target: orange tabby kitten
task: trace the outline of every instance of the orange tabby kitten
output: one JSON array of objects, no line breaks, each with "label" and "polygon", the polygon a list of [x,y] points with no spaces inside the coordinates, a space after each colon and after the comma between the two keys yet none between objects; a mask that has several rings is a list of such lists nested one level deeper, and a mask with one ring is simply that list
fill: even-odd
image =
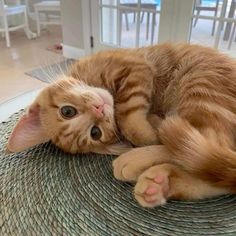
[{"label": "orange tabby kitten", "polygon": [[[37,144],[50,140],[65,151],[73,153],[92,151],[102,153],[121,153],[127,151],[130,147],[124,139],[136,146],[159,144],[159,138],[162,145],[156,145],[134,149],[121,155],[113,163],[115,177],[120,180],[137,182],[134,191],[135,197],[142,206],[151,207],[166,203],[167,198],[186,199],[198,199],[236,191],[236,154],[234,150],[235,146],[236,100],[236,65],[234,60],[218,53],[212,49],[194,45],[181,44],[175,45],[165,44],[138,49],[130,49],[102,52],[81,60],[72,67],[70,76],[64,76],[56,83],[49,86],[42,91],[30,107],[27,114],[22,117],[16,126],[9,140],[8,147],[10,151],[20,151]],[[158,116],[152,114],[157,114],[165,120],[161,121]]]}]

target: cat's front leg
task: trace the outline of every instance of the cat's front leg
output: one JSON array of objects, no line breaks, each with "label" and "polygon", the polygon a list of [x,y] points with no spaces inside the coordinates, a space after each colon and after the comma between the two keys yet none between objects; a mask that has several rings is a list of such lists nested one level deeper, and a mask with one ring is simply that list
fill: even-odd
[{"label": "cat's front leg", "polygon": [[163,163],[168,162],[168,161],[170,157],[166,149],[163,145],[152,145],[154,146],[149,146],[138,148],[136,148],[128,152],[121,155],[116,159],[113,162],[113,172],[116,179],[129,182],[136,182],[138,178],[145,170],[154,165]]},{"label": "cat's front leg", "polygon": [[130,141],[133,145],[138,146],[152,145],[157,144],[159,143],[157,130],[155,130],[147,119],[146,111],[144,111],[141,107],[140,110],[132,111],[132,113],[131,113],[119,118],[118,125],[122,133],[126,139]]},{"label": "cat's front leg", "polygon": [[153,127],[148,119],[149,114],[152,101],[153,85],[153,76],[152,72],[148,66],[144,64],[145,65],[140,65],[131,73],[127,77],[119,86],[116,96],[115,106],[116,120],[119,128],[123,136],[133,144],[136,146],[140,146],[158,144],[158,132]]}]

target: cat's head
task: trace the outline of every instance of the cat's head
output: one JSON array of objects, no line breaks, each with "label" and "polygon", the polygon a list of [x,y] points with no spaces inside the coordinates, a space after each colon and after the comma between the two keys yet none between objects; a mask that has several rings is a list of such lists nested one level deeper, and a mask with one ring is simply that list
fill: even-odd
[{"label": "cat's head", "polygon": [[116,123],[114,117],[114,108],[113,97],[107,90],[89,86],[72,78],[63,76],[58,82],[51,85],[42,90],[33,103],[29,107],[26,113],[20,119],[16,125],[8,141],[7,147],[10,152],[18,152],[41,143],[46,142],[50,140],[63,150],[70,153],[80,153],[91,152],[113,154],[119,154],[127,150],[128,146],[120,142],[118,137]]}]

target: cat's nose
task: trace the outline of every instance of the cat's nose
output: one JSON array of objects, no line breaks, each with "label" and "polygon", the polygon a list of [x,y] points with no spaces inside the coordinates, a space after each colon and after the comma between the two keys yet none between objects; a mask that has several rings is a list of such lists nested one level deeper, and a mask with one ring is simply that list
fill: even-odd
[{"label": "cat's nose", "polygon": [[104,108],[104,104],[100,105],[93,105],[92,108],[96,116],[99,118],[103,117],[104,113],[103,115]]}]

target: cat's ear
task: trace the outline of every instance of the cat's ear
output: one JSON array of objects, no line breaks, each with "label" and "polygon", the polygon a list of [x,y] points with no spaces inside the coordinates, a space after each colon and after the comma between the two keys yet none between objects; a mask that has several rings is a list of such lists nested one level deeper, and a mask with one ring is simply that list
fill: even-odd
[{"label": "cat's ear", "polygon": [[36,145],[42,143],[49,141],[49,139],[43,129],[40,120],[40,107],[37,103],[33,103],[28,109],[26,113],[19,120],[15,126],[9,138],[7,145],[7,151],[10,152],[19,152]]},{"label": "cat's ear", "polygon": [[130,144],[121,142],[122,143],[117,143],[109,145],[105,147],[100,148],[95,150],[96,153],[103,154],[117,155],[121,155],[121,154],[129,151],[133,148]]}]

